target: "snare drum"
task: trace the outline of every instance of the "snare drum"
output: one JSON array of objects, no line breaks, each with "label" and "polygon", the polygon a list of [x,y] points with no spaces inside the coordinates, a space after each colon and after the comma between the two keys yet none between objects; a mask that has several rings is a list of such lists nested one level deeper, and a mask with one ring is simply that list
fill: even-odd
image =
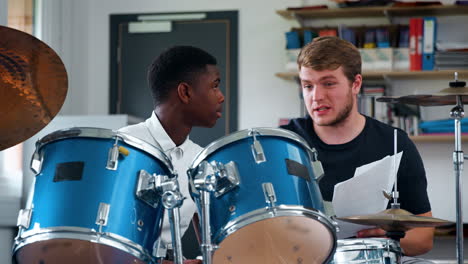
[{"label": "snare drum", "polygon": [[161,200],[145,188],[145,179],[152,174],[174,176],[173,169],[169,160],[160,149],[123,133],[97,128],[72,128],[51,133],[37,142],[36,150],[32,160],[31,167],[36,173],[34,188],[25,210],[21,210],[18,221],[19,231],[13,247],[14,258],[17,263],[70,263],[146,263],[155,261],[153,255],[153,245],[160,235],[164,209]]},{"label": "snare drum", "polygon": [[397,264],[401,263],[401,259],[402,251],[399,244],[397,241],[385,238],[367,238],[365,239],[350,239],[338,240],[338,247],[332,261],[329,263],[338,264],[390,264]]},{"label": "snare drum", "polygon": [[[213,253],[213,263],[323,263],[332,257],[336,244],[336,231],[334,225],[323,213],[323,201],[312,166],[313,152],[299,136],[287,130],[271,128],[257,128],[237,132],[213,142],[197,155],[189,171],[191,193],[195,200],[202,217],[202,225],[206,225],[208,220],[213,246],[220,246]],[[209,192],[209,218],[203,219],[206,201],[203,197]]]}]

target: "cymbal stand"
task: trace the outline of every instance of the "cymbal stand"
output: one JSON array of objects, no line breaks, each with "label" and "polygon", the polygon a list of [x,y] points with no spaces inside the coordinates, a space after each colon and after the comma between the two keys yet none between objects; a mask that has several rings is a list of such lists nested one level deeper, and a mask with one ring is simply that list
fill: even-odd
[{"label": "cymbal stand", "polygon": [[394,209],[400,209],[400,205],[398,202],[399,194],[397,186],[397,174],[398,172],[396,163],[397,149],[397,129],[394,129],[394,146],[393,165],[393,171],[395,178],[394,185],[394,189],[392,193],[393,202],[391,204],[391,208]]},{"label": "cymbal stand", "polygon": [[456,184],[456,240],[457,264],[463,264],[464,259],[463,252],[463,223],[462,200],[462,176],[464,157],[463,152],[461,149],[461,120],[464,116],[464,113],[462,97],[461,95],[456,95],[457,105],[451,110],[450,115],[451,118],[454,119],[455,133],[455,149],[453,153],[454,172],[455,176]]}]

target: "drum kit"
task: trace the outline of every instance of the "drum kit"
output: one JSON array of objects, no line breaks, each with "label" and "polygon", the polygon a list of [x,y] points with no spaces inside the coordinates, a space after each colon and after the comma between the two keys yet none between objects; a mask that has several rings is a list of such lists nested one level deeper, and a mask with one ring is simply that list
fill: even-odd
[{"label": "drum kit", "polygon": [[[403,253],[398,240],[411,228],[443,226],[451,222],[435,218],[415,216],[399,208],[395,201],[392,208],[378,214],[343,217],[338,219],[349,222],[380,227],[386,231],[389,238],[337,239],[338,225],[334,217],[326,214],[318,183],[324,173],[316,153],[301,137],[289,131],[276,128],[253,128],[236,132],[212,142],[197,155],[187,172],[191,197],[196,203],[200,217],[198,228],[202,235],[200,247],[203,263],[383,263],[400,263]],[[13,261],[20,264],[43,263],[161,263],[166,254],[160,238],[164,213],[169,213],[174,263],[183,264],[179,210],[184,198],[179,191],[178,174],[174,171],[171,161],[158,146],[154,146],[125,133],[99,128],[75,127],[54,132],[38,140],[31,162],[31,169],[36,173],[34,185],[25,207],[18,215],[18,234],[14,241],[12,252]],[[2,95],[0,107],[2,113],[0,151],[28,139],[45,126],[58,112],[65,98],[67,87],[67,75],[62,62],[54,51],[39,40],[27,34],[0,26],[0,89]],[[379,101],[431,105],[458,104],[453,114],[457,122],[463,117],[463,105],[466,88],[459,86],[461,92],[446,91],[449,95],[420,97],[383,97]],[[457,178],[461,174],[463,155],[459,147],[456,153]]]}]

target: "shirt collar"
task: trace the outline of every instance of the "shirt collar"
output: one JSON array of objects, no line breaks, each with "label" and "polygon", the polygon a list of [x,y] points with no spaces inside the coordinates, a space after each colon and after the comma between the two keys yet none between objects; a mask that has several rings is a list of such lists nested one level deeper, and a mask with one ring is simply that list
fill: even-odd
[{"label": "shirt collar", "polygon": [[[159,143],[163,150],[165,152],[169,151],[177,147],[176,145],[167,133],[161,123],[154,111],[152,111],[152,114],[150,118],[146,120],[146,124],[149,129],[149,131],[153,138]],[[184,148],[187,144],[189,140],[189,139],[188,135],[185,140],[178,148],[184,149]]]}]

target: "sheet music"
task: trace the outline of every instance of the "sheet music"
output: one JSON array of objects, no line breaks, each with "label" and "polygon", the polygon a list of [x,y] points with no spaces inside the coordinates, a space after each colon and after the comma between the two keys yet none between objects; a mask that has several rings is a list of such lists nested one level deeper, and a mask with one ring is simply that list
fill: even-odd
[{"label": "sheet music", "polygon": [[[362,166],[357,168],[353,178],[335,185],[332,202],[335,213],[337,217],[341,217],[357,215],[376,214],[386,209],[389,201],[384,196],[382,191],[386,191],[387,193],[391,193],[395,179],[395,175],[393,167],[393,156],[387,156],[382,159]],[[355,236],[358,230],[373,228],[372,226],[352,224],[337,220],[340,229],[337,234],[339,239]],[[403,151],[396,155],[396,171],[398,170]]]}]

